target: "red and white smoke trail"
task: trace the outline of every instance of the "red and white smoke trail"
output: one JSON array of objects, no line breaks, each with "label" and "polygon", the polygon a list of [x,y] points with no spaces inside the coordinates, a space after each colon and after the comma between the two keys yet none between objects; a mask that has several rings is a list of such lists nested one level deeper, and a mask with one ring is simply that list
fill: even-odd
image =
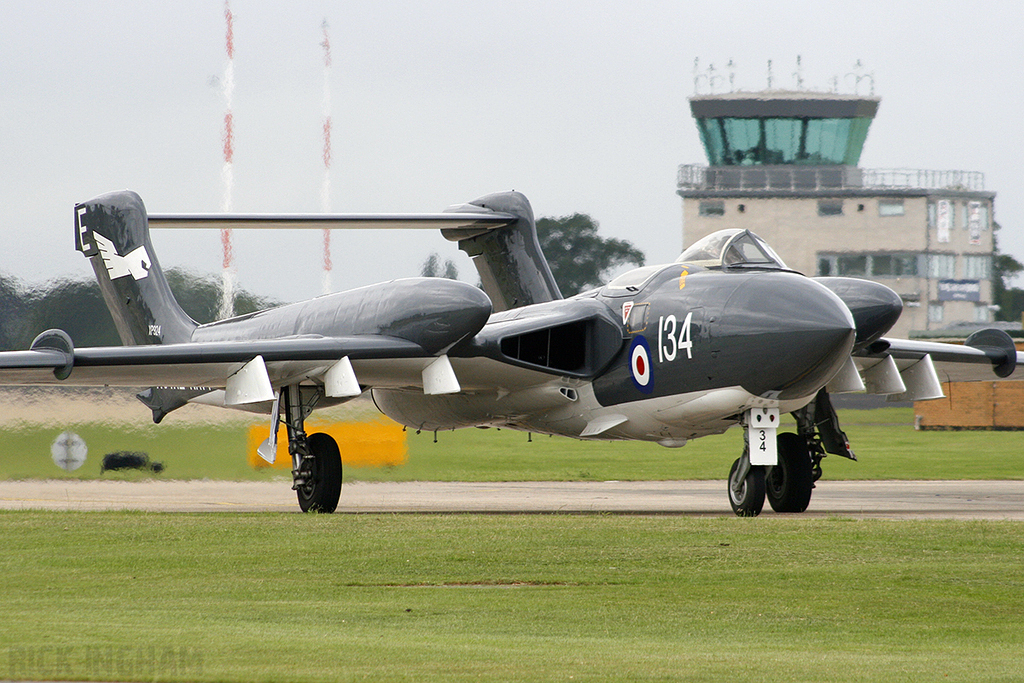
[{"label": "red and white smoke trail", "polygon": [[[224,1],[224,13],[226,24],[226,44],[227,60],[223,85],[223,91],[226,103],[226,112],[224,117],[223,150],[224,164],[222,170],[222,177],[224,184],[224,192],[222,204],[222,212],[232,211],[234,138],[232,109],[233,103],[234,77],[233,61],[234,51],[233,16],[228,0]],[[221,229],[221,238],[223,253],[222,276],[222,294],[220,310],[220,317],[225,318],[234,316],[234,303],[235,277],[234,273],[231,229]]]},{"label": "red and white smoke trail", "polygon": [[[331,97],[330,86],[331,52],[327,18],[322,21],[322,46],[324,50],[323,109],[323,155],[324,173],[321,191],[321,212],[330,213],[331,209],[330,169],[331,165]],[[331,253],[331,233],[330,229],[323,229],[323,293],[331,293],[331,272],[332,268]]]}]

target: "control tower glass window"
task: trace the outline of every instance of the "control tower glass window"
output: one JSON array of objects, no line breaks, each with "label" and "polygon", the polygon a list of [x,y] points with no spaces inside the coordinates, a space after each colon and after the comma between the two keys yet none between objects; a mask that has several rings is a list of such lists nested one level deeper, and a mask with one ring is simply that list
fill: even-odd
[{"label": "control tower glass window", "polygon": [[857,165],[872,118],[750,118],[716,117],[696,119],[711,166],[798,164],[803,165]]}]

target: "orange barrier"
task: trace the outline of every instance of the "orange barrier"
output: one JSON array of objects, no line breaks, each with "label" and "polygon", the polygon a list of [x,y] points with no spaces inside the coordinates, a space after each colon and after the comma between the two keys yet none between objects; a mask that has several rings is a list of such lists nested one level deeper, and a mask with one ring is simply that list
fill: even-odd
[{"label": "orange barrier", "polygon": [[[339,422],[331,423],[308,420],[305,425],[308,434],[320,432],[328,434],[336,440],[340,449],[343,466],[356,467],[382,467],[403,465],[407,461],[408,453],[406,434],[400,425],[384,418],[375,421],[359,422]],[[248,462],[254,468],[271,467],[290,470],[292,466],[291,458],[288,452],[286,430],[282,424],[279,429],[276,459],[273,464],[266,462],[256,453],[256,449],[269,435],[269,425],[252,425],[248,432]]]}]

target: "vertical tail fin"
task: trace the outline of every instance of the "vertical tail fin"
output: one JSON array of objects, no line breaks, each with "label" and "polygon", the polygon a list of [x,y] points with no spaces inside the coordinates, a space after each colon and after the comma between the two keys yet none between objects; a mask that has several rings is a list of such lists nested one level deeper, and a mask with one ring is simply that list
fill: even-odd
[{"label": "vertical tail fin", "polygon": [[123,343],[129,345],[171,343],[188,341],[197,325],[177,304],[156,258],[150,239],[147,213],[141,198],[134,192],[124,191],[104,195],[75,206],[76,248],[90,259],[102,292]]},{"label": "vertical tail fin", "polygon": [[518,220],[507,226],[490,230],[474,236],[458,240],[458,247],[471,256],[481,278],[483,289],[492,300],[495,312],[532,304],[561,299],[561,295],[538,241],[532,207],[525,196],[516,191],[488,195],[468,203],[474,209],[482,208],[517,216]]}]

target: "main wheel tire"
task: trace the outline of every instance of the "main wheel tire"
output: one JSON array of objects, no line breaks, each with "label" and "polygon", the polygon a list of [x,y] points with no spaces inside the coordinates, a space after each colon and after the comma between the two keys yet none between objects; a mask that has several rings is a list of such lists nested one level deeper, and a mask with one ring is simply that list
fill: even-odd
[{"label": "main wheel tire", "polygon": [[738,473],[741,459],[737,459],[733,464],[729,474],[728,487],[730,504],[735,514],[742,517],[753,517],[759,515],[763,508],[765,497],[765,471],[763,466],[751,466],[744,480],[738,487],[733,485],[738,483]]},{"label": "main wheel tire", "polygon": [[342,485],[342,466],[338,444],[329,434],[315,433],[307,437],[308,446],[313,456],[311,476],[306,483],[297,489],[298,502],[303,512],[333,513],[336,509],[339,501]]},{"label": "main wheel tire", "polygon": [[814,485],[814,467],[805,439],[797,433],[779,433],[777,437],[778,455],[778,464],[769,469],[766,478],[766,496],[773,510],[783,513],[795,513],[804,512],[808,507]]}]

